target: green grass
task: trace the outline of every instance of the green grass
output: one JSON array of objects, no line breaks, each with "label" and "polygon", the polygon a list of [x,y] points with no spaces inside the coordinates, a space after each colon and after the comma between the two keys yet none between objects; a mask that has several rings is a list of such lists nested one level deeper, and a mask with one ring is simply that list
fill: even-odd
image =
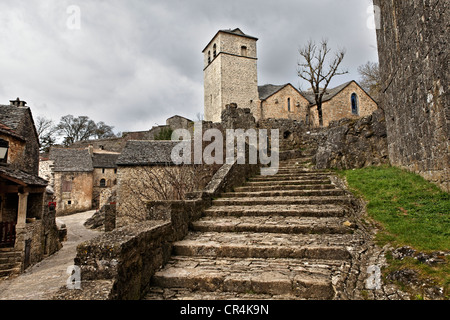
[{"label": "green grass", "polygon": [[394,167],[383,166],[352,170],[338,171],[339,174],[345,176],[352,192],[357,196],[364,198],[368,203],[367,207],[368,215],[383,226],[383,231],[379,232],[376,239],[380,244],[391,243],[397,246],[408,245],[420,251],[450,250],[450,194],[442,191],[438,187],[419,176]]},{"label": "green grass", "polygon": [[[425,252],[450,250],[450,194],[442,191],[438,187],[419,176],[394,167],[383,166],[360,169],[339,171],[337,173],[346,178],[350,189],[354,195],[362,198],[367,201],[367,212],[370,218],[382,227],[375,239],[379,245],[390,244],[395,247],[410,246],[419,251]],[[446,258],[446,263],[434,266],[430,266],[412,258],[406,258],[402,260],[396,260],[388,255],[386,256],[389,266],[382,272],[387,274],[393,271],[406,268],[416,270],[420,278],[444,287],[444,296],[449,299],[450,283],[450,256]],[[421,299],[422,295],[407,288],[402,288],[411,293],[413,299]]]}]

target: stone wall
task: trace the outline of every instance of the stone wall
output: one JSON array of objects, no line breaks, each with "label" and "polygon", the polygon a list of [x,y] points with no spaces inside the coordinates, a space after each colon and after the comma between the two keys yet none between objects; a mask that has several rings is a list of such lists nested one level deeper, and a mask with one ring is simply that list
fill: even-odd
[{"label": "stone wall", "polygon": [[387,148],[387,142],[385,120],[382,110],[378,110],[371,115],[357,120],[351,119],[343,119],[339,121],[333,122],[326,128],[316,131],[313,135],[309,134],[310,145],[315,145],[317,149],[313,158],[313,161],[318,169],[334,168],[337,169],[350,169],[389,163]]},{"label": "stone wall", "polygon": [[380,106],[385,110],[388,136],[389,156],[392,164],[417,173],[440,186],[443,190],[450,191],[450,182],[449,127],[450,121],[448,83],[448,32],[450,8],[449,1],[429,0],[391,1],[374,0],[374,4],[381,8],[381,28],[377,30],[378,47],[382,87]]}]

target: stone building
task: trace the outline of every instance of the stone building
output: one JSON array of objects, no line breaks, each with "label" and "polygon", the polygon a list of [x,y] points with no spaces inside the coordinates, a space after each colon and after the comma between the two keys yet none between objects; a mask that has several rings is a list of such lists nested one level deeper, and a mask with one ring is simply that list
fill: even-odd
[{"label": "stone building", "polygon": [[[278,85],[268,84],[258,87],[257,70],[257,50],[256,43],[258,39],[245,34],[239,29],[232,30],[221,30],[216,34],[203,51],[204,57],[204,95],[205,121],[221,122],[221,114],[226,105],[234,103],[240,108],[249,109],[257,121],[268,119],[285,119],[308,122],[315,126],[319,126],[319,123],[314,97],[310,92],[301,92],[290,84]],[[354,81],[350,81],[335,88],[329,89],[324,97],[323,110],[324,125],[327,126],[330,122],[344,118],[357,118],[367,116],[374,112],[378,107],[377,103]]]},{"label": "stone building", "polygon": [[392,164],[417,173],[440,186],[443,190],[450,191],[450,154],[449,140],[450,122],[448,82],[448,50],[449,2],[434,0],[386,1],[375,0],[374,4],[380,8],[380,23],[377,33],[379,60],[382,85],[380,106],[385,112],[388,135],[389,157]]},{"label": "stone building", "polygon": [[242,108],[249,108],[255,117],[259,119],[259,101],[257,71],[257,38],[245,34],[239,29],[232,30],[220,30],[213,38],[203,50],[204,58],[204,93],[205,121],[220,122],[222,110],[230,103],[235,103]]},{"label": "stone building", "polygon": [[86,211],[92,209],[93,191],[94,180],[93,175],[94,170],[91,155],[88,149],[79,149],[59,148],[55,147],[51,148],[48,160],[41,161],[41,167],[50,168],[50,172],[45,173],[41,170],[41,176],[51,176],[52,186],[54,193],[54,197],[56,204],[56,212],[58,216],[76,213]]},{"label": "stone building", "polygon": [[0,277],[14,273],[19,273],[28,267],[40,261],[46,256],[50,255],[59,250],[60,246],[58,231],[55,220],[55,215],[48,205],[49,193],[46,188],[48,182],[38,176],[39,162],[39,141],[30,108],[26,107],[26,102],[18,100],[11,100],[10,105],[0,105]]},{"label": "stone building", "polygon": [[92,153],[93,173],[93,183],[92,208],[100,209],[104,205],[111,194],[117,183],[117,174],[118,170],[116,162],[120,154],[118,153]]},{"label": "stone building", "polygon": [[[322,101],[323,125],[328,126],[333,121],[339,120],[344,118],[355,119],[371,115],[374,111],[378,109],[378,105],[368,93],[366,93],[356,81],[350,81],[334,88],[328,89],[324,96]],[[319,125],[319,120],[317,112],[317,106],[314,99],[314,94],[310,91],[305,93],[305,95],[311,103],[310,122],[313,126],[318,127]]]}]

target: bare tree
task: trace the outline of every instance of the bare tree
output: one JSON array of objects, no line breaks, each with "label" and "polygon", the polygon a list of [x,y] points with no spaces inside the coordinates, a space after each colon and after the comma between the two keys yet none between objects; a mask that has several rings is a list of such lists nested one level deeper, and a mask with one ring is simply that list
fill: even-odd
[{"label": "bare tree", "polygon": [[205,187],[219,167],[218,165],[168,165],[145,166],[125,168],[121,169],[127,171],[122,174],[127,178],[122,180],[120,188],[121,192],[121,203],[120,214],[124,221],[132,222],[145,220],[147,212],[147,202],[154,200],[184,200],[189,192],[201,190]]},{"label": "bare tree", "polygon": [[325,94],[332,79],[336,76],[348,73],[348,71],[339,71],[339,66],[343,60],[346,52],[345,49],[338,50],[330,60],[329,57],[331,50],[328,46],[328,40],[322,40],[319,46],[310,39],[307,44],[302,48],[299,49],[299,53],[302,60],[298,64],[298,76],[303,79],[309,82],[313,91],[318,113],[320,127],[323,126],[322,101]]},{"label": "bare tree", "polygon": [[54,124],[53,120],[46,118],[42,116],[38,116],[35,120],[35,125],[37,133],[39,138],[40,146],[40,151],[44,152],[48,151],[50,147],[56,143],[56,136],[57,130]]},{"label": "bare tree", "polygon": [[358,67],[358,72],[361,76],[360,81],[361,86],[368,92],[375,101],[379,102],[380,95],[381,91],[381,77],[378,63],[368,61],[367,63]]}]

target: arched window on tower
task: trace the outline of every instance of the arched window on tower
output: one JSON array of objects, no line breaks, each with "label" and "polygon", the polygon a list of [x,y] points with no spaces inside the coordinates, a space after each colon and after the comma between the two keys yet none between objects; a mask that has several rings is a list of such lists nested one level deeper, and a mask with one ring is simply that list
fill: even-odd
[{"label": "arched window on tower", "polygon": [[213,46],[213,57],[216,58],[217,54],[217,47],[215,43]]},{"label": "arched window on tower", "polygon": [[241,46],[241,56],[247,56],[247,47],[245,46]]},{"label": "arched window on tower", "polygon": [[208,63],[211,63],[211,51],[208,51]]},{"label": "arched window on tower", "polygon": [[357,115],[359,115],[358,97],[356,93],[353,93],[351,97],[351,104],[352,114]]}]

